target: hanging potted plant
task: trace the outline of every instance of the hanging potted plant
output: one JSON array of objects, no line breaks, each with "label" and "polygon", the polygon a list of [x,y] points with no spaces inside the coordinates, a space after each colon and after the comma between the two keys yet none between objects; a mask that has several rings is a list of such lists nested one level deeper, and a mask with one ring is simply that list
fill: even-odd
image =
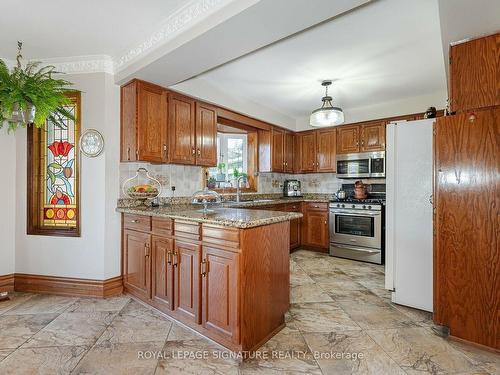
[{"label": "hanging potted plant", "polygon": [[28,62],[23,69],[21,62],[22,57],[21,53],[22,43],[18,41],[17,65],[10,71],[6,63],[0,59],[0,128],[7,124],[9,131],[15,130],[20,126],[24,127],[32,124],[37,127],[43,127],[47,119],[60,127],[65,127],[63,120],[67,119],[74,120],[74,115],[65,109],[65,105],[70,104],[70,99],[65,95],[70,89],[71,83],[65,80],[52,78],[53,74],[58,74],[54,66],[45,66],[40,68],[41,62]]}]

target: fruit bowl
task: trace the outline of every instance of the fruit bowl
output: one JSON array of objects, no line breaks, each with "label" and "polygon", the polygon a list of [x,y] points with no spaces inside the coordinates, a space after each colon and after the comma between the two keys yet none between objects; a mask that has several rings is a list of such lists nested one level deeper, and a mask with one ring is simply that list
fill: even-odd
[{"label": "fruit bowl", "polygon": [[161,186],[160,182],[149,174],[145,168],[139,168],[134,176],[124,181],[122,188],[123,194],[126,197],[138,200],[143,200],[145,205],[147,200],[153,199],[159,196],[161,192]]}]

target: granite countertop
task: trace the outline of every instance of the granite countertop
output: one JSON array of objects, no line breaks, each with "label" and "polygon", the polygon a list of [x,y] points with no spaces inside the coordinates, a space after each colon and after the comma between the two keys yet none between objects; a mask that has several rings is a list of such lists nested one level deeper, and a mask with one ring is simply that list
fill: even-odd
[{"label": "granite countertop", "polygon": [[309,197],[282,197],[282,198],[266,200],[254,201],[251,200],[247,201],[244,200],[238,203],[233,201],[225,202],[222,204],[226,207],[250,207],[267,206],[271,205],[280,204],[306,202],[328,203],[332,199],[328,198],[318,197],[319,198]]},{"label": "granite countertop", "polygon": [[121,207],[117,208],[117,212],[150,216],[165,217],[173,219],[182,220],[241,228],[249,228],[271,224],[296,219],[302,217],[302,213],[275,211],[268,211],[255,209],[239,208],[229,208],[221,207],[213,209],[212,213],[205,214],[199,210],[192,208],[187,210],[185,205],[179,206],[174,206],[148,207],[144,206],[134,207]]}]

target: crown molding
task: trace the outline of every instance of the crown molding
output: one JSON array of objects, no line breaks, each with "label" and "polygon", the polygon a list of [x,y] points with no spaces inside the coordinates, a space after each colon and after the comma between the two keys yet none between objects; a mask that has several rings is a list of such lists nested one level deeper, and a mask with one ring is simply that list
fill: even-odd
[{"label": "crown molding", "polygon": [[[30,61],[40,61],[42,66],[54,66],[56,71],[61,73],[72,74],[97,73],[105,73],[114,74],[114,64],[112,59],[110,56],[102,55],[90,55],[88,56],[80,56],[60,58],[40,59],[30,59]],[[16,66],[16,60],[2,59],[10,69]]]},{"label": "crown molding", "polygon": [[172,39],[182,31],[210,15],[214,10],[230,3],[233,0],[193,0],[168,17],[155,32],[151,33],[149,37],[145,40],[132,48],[128,49],[123,55],[116,58],[114,66],[115,71],[119,71],[132,62],[147,54]]}]

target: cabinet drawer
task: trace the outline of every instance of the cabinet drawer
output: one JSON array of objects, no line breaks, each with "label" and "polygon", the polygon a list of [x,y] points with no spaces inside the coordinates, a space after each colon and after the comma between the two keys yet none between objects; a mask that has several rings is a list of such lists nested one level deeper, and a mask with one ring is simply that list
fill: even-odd
[{"label": "cabinet drawer", "polygon": [[152,232],[156,235],[171,236],[173,232],[173,228],[172,219],[159,217],[152,217]]},{"label": "cabinet drawer", "polygon": [[328,203],[320,202],[306,202],[304,207],[306,210],[321,211],[327,211],[328,209]]},{"label": "cabinet drawer", "polygon": [[290,203],[286,204],[286,211],[291,212],[301,212],[302,207],[301,202],[298,202],[294,203]]},{"label": "cabinet drawer", "polygon": [[209,225],[204,224],[202,228],[202,241],[209,244],[213,245],[217,245],[234,248],[239,248],[239,229],[235,228],[231,228]]},{"label": "cabinet drawer", "polygon": [[127,229],[132,229],[141,231],[150,232],[151,230],[151,218],[152,217],[148,216],[129,214],[123,214],[123,227]]},{"label": "cabinet drawer", "polygon": [[174,236],[179,237],[190,239],[197,241],[201,240],[201,225],[197,223],[175,220],[174,223]]}]

